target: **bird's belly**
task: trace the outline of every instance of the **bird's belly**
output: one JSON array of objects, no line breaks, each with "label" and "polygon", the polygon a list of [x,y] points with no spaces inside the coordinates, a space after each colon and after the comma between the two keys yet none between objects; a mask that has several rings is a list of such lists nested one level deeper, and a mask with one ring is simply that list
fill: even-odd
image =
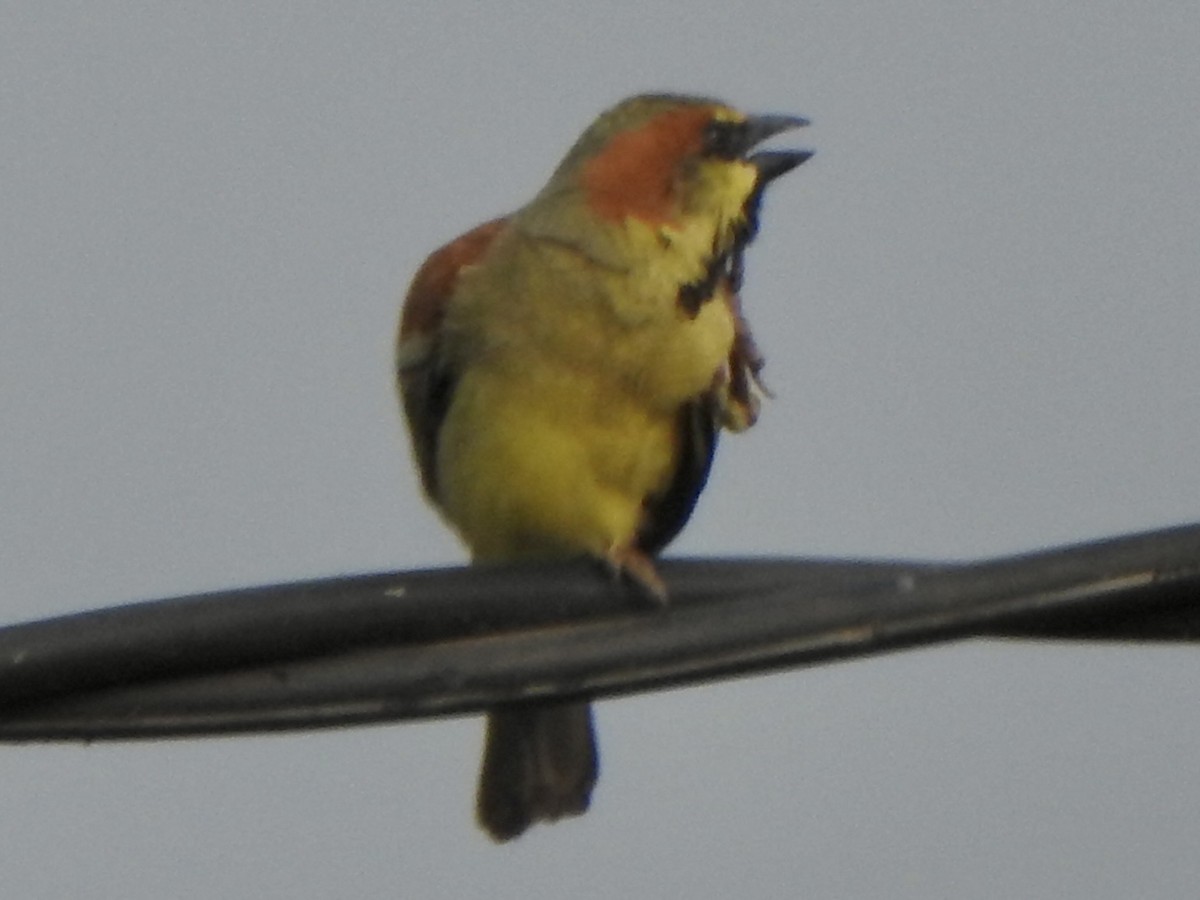
[{"label": "bird's belly", "polygon": [[644,499],[668,485],[678,455],[675,415],[649,408],[611,386],[572,372],[523,373],[520,379],[493,371],[471,371],[461,378],[441,432],[438,445],[439,499],[448,519],[456,526],[478,560],[605,554],[631,539],[640,524]]}]

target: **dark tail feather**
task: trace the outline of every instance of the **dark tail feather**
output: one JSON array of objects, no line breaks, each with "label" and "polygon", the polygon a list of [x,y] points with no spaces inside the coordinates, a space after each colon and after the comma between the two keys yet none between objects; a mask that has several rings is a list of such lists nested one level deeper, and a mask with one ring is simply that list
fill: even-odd
[{"label": "dark tail feather", "polygon": [[477,796],[477,818],[481,827],[495,840],[504,841],[517,837],[536,821],[553,821],[561,817],[581,814],[587,809],[598,772],[597,754],[590,704],[581,702],[516,705],[495,709],[488,714],[484,754]]}]

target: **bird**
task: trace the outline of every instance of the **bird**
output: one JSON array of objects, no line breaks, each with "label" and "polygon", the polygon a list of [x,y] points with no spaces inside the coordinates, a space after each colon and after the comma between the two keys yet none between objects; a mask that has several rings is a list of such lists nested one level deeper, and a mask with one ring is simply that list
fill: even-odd
[{"label": "bird", "polygon": [[[763,361],[740,307],[744,252],[757,233],[764,187],[811,157],[810,150],[758,149],[763,140],[809,123],[794,115],[748,115],[714,98],[657,92],[633,96],[606,110],[587,127],[531,201],[507,215],[486,221],[434,251],[418,269],[405,296],[396,342],[396,381],[423,492],[478,562],[593,558],[651,602],[667,603],[667,590],[653,559],[684,527],[707,480],[719,430],[741,432],[755,423],[766,390],[760,377]],[[599,772],[591,706],[585,698],[518,703],[489,710],[476,801],[477,824],[498,843],[513,839],[535,824],[585,812]]]}]

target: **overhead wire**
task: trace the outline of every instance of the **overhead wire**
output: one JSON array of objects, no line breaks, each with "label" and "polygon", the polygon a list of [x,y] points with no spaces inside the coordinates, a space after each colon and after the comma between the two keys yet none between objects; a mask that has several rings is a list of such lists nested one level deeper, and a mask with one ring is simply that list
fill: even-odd
[{"label": "overhead wire", "polygon": [[1193,642],[1200,639],[1200,523],[977,562],[779,559],[667,559],[659,567],[672,599],[666,607],[650,603],[586,562],[481,566],[372,574],[249,588],[124,605],[0,628],[0,742],[163,738],[317,728],[476,712],[501,704],[567,696],[598,698],[838,660],[971,637]]}]

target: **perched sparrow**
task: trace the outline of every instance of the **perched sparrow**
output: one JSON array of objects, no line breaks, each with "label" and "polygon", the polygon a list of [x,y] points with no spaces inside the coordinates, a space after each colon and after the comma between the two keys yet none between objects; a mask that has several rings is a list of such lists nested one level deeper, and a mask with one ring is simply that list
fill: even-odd
[{"label": "perched sparrow", "polygon": [[[707,479],[719,427],[739,432],[755,422],[762,390],[758,377],[762,362],[741,314],[738,297],[744,250],[755,234],[764,186],[811,157],[806,150],[753,151],[762,140],[807,122],[792,116],[748,116],[714,99],[647,94],[628,99],[603,114],[583,133],[534,200],[507,216],[484,223],[434,252],[417,272],[404,304],[397,345],[397,380],[424,490],[480,562],[588,557],[603,561],[661,602],[667,594],[651,560],[684,526]],[[590,708],[586,701],[538,702],[491,710],[476,805],[479,823],[496,841],[514,838],[532,823],[584,812],[597,776],[597,757]]]}]

